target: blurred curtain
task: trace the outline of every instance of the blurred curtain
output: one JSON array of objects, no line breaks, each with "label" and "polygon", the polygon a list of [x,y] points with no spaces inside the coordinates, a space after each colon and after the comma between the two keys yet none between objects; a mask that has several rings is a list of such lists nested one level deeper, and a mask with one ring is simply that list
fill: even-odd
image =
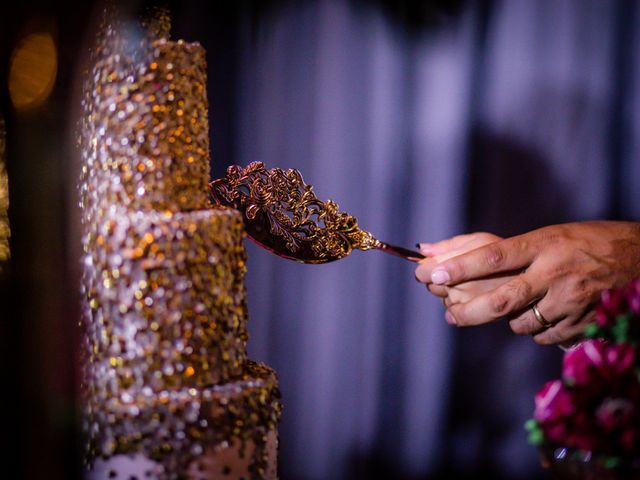
[{"label": "blurred curtain", "polygon": [[[596,0],[466,2],[456,15],[409,32],[377,2],[325,1],[284,3],[245,24],[240,43],[235,162],[244,165],[257,159],[271,166],[299,169],[321,199],[331,198],[380,239],[407,246],[473,230],[489,230],[502,235],[516,234],[549,223],[596,218],[638,218],[640,112],[637,79],[640,57],[635,50],[638,14],[636,2],[603,2]],[[522,425],[532,413],[534,392],[559,371],[561,351],[512,335],[504,322],[465,331],[445,325],[442,307],[414,280],[412,264],[377,252],[359,252],[332,264],[311,267],[283,260],[249,246],[248,283],[252,355],[273,365],[279,373],[285,406],[281,435],[281,467],[283,479],[416,478],[485,473],[494,478],[543,478],[534,448],[528,445]]]},{"label": "blurred curtain", "polygon": [[[359,10],[339,2],[318,2],[284,10],[264,28],[258,26],[258,45],[247,49],[243,64],[239,151],[239,161],[263,160],[267,165],[299,169],[321,198],[335,199],[343,209],[357,216],[362,226],[388,242],[411,245],[419,240],[451,234],[460,228],[465,136],[464,127],[468,120],[467,94],[469,77],[470,17],[442,37],[415,46],[390,26],[376,9]],[[451,363],[451,332],[441,320],[440,308],[413,279],[413,264],[375,252],[355,253],[346,260],[322,266],[300,266],[251,249],[248,282],[252,334],[251,347],[257,357],[267,359],[280,373],[286,411],[282,428],[283,476],[293,478],[342,478],[354,464],[375,452],[417,472],[428,470],[439,454]]]}]

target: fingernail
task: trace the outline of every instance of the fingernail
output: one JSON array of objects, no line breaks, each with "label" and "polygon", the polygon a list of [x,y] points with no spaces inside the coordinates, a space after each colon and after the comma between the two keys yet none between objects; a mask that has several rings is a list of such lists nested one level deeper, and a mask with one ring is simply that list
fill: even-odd
[{"label": "fingernail", "polygon": [[454,316],[447,310],[445,313],[445,317],[446,321],[449,325],[457,325],[457,322]]},{"label": "fingernail", "polygon": [[432,283],[439,285],[444,284],[450,280],[450,277],[447,271],[443,269],[436,269],[432,271],[431,275],[431,279]]},{"label": "fingernail", "polygon": [[419,252],[426,255],[432,253],[433,248],[433,244],[429,243],[417,243],[416,247],[421,251]]}]

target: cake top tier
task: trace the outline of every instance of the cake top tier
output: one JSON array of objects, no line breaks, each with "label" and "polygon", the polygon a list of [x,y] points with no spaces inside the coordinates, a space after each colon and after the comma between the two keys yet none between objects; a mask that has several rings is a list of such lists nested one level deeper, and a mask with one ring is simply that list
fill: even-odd
[{"label": "cake top tier", "polygon": [[84,143],[83,202],[88,215],[92,215],[110,205],[117,204],[136,210],[187,211],[210,207],[208,199],[209,167],[208,105],[206,93],[206,67],[205,52],[201,44],[142,36],[137,41],[109,28],[95,53],[96,57],[83,99],[85,118],[82,135]]}]

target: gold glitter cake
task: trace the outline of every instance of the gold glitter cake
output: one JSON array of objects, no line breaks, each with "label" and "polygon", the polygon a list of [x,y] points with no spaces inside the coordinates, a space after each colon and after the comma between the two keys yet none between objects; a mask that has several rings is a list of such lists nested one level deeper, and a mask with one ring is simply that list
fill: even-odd
[{"label": "gold glitter cake", "polygon": [[145,30],[127,30],[126,23],[109,20],[101,31],[84,87],[81,135],[82,174],[80,184],[83,231],[83,355],[84,426],[87,437],[86,478],[159,479],[277,479],[277,428],[281,407],[277,379],[273,369],[247,359],[247,311],[244,286],[245,260],[243,221],[236,210],[212,208],[208,200],[209,162],[205,50],[198,44],[169,40],[167,16],[160,16]]}]

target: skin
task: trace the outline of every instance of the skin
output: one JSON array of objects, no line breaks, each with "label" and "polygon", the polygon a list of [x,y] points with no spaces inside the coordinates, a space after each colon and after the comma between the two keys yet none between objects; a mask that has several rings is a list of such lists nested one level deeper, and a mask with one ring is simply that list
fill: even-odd
[{"label": "skin", "polygon": [[[421,244],[421,251],[428,257],[421,261],[415,271],[416,279],[426,285],[430,292],[442,299],[447,309],[445,317],[450,324],[461,326],[475,326],[506,318],[512,331],[520,335],[531,335],[536,342],[543,345],[558,344],[562,346],[570,345],[580,338],[585,327],[595,319],[595,307],[599,300],[602,290],[621,287],[640,275],[640,222],[593,221],[552,225],[504,239],[488,233],[477,233],[455,237],[432,244]],[[552,326],[546,329],[537,321],[531,307],[536,303],[540,312]]]}]

